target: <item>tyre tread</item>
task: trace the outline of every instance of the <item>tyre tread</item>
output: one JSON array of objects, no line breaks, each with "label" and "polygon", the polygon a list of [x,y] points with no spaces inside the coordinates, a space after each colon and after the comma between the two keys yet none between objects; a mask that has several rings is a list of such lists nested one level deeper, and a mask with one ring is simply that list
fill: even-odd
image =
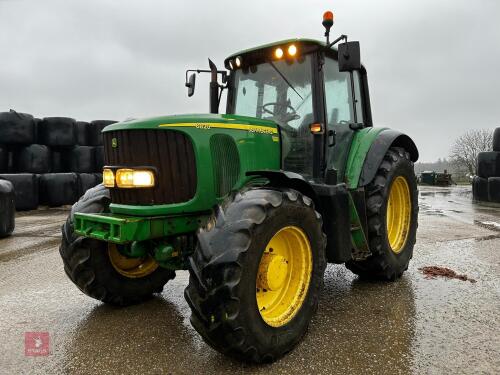
[{"label": "tyre tread", "polygon": [[[383,245],[385,232],[382,229],[385,224],[384,220],[383,203],[389,174],[401,159],[405,159],[414,167],[411,161],[409,152],[403,148],[397,147],[392,147],[387,152],[372,182],[366,188],[367,206],[368,236],[369,244],[372,255],[364,261],[350,261],[346,263],[346,267],[354,273],[364,278],[371,279],[379,279],[393,281],[400,277],[409,265],[407,264],[401,269],[396,269],[392,267],[384,253]],[[409,238],[412,249],[416,241],[415,237]],[[418,215],[418,204],[412,207]],[[408,262],[412,257],[411,253]]]},{"label": "tyre tread", "polygon": [[[209,345],[218,351],[246,362],[270,362],[286,353],[299,341],[301,337],[296,338],[295,343],[285,351],[269,353],[259,351],[250,338],[251,332],[246,332],[245,326],[240,317],[238,301],[233,291],[240,281],[242,265],[241,260],[250,245],[254,229],[263,223],[266,218],[285,201],[298,202],[305,207],[314,207],[311,199],[293,190],[250,189],[234,195],[221,207],[216,212],[216,224],[211,230],[201,229],[199,233],[199,249],[191,258],[190,282],[185,291],[185,298],[192,310],[191,323]],[[211,240],[220,235],[227,236],[229,242],[224,249],[217,249],[211,245]],[[319,266],[323,274],[326,265],[324,256]],[[326,237],[323,232],[322,241],[322,254],[326,245]],[[316,211],[316,218],[321,229],[322,219]],[[317,307],[318,300],[317,295],[313,302],[313,308]]]}]

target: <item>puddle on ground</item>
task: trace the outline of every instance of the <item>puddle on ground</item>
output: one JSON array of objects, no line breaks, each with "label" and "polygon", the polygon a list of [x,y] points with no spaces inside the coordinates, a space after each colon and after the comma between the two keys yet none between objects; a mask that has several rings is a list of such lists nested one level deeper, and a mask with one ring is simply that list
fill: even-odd
[{"label": "puddle on ground", "polygon": [[495,231],[500,231],[500,223],[492,221],[484,221],[474,220],[474,224],[484,228],[489,229]]}]

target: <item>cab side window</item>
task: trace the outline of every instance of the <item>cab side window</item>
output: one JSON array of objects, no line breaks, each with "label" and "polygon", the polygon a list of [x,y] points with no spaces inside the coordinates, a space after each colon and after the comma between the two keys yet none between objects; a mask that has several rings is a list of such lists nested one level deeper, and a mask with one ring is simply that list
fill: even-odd
[{"label": "cab side window", "polygon": [[355,122],[354,115],[350,76],[349,72],[339,72],[338,63],[333,59],[326,57],[325,60],[324,70],[325,92],[325,97],[326,103],[328,128],[331,129],[335,126],[341,124],[345,124],[346,126],[350,123]]},{"label": "cab side window", "polygon": [[364,121],[362,104],[361,89],[361,79],[360,75],[358,71],[354,71],[353,74],[354,86],[354,90],[356,114],[356,122],[359,123],[363,123]]}]

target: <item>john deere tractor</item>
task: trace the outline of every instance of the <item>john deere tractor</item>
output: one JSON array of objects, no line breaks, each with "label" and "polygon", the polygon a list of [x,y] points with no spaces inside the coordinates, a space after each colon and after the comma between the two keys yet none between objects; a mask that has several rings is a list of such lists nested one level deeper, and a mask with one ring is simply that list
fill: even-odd
[{"label": "john deere tractor", "polygon": [[[87,295],[110,304],[127,305],[141,302],[161,291],[177,270],[188,270],[190,275],[185,297],[192,311],[191,324],[211,347],[232,357],[251,362],[273,361],[292,349],[302,338],[317,307],[327,262],[343,264],[362,278],[396,280],[407,269],[415,244],[418,210],[416,181],[413,166],[418,157],[417,147],[407,135],[394,130],[373,127],[366,69],[360,62],[359,42],[348,41],[344,34],[330,43],[329,36],[334,16],[326,11],[323,22],[327,42],[305,39],[283,40],[230,55],[224,63],[226,69],[220,71],[210,60],[209,69],[186,71],[188,95],[194,94],[196,74],[210,73],[210,114],[175,115],[116,123],[103,129],[105,161],[102,184],[88,191],[73,207],[63,230],[60,251],[67,275]],[[226,114],[218,114],[222,91],[227,91]]]}]

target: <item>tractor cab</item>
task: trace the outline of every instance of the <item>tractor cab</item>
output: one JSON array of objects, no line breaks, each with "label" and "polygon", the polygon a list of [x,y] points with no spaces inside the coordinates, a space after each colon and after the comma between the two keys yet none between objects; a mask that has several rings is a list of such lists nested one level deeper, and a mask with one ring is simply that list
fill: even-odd
[{"label": "tractor cab", "polygon": [[[277,42],[242,51],[229,56],[225,61],[225,67],[228,71],[219,71],[209,59],[210,70],[188,70],[185,75],[190,97],[194,91],[195,73],[210,72],[212,76],[210,87],[210,111],[217,114],[222,90],[227,89],[227,114],[251,117],[260,120],[270,120],[278,125],[281,143],[281,169],[299,174],[308,180],[329,183],[346,182],[346,164],[351,145],[356,131],[372,126],[366,70],[361,64],[359,42],[347,42],[347,36],[342,35],[330,43],[329,34],[333,21],[333,13],[326,12],[322,21],[325,28],[326,43],[309,39],[291,39]],[[217,80],[219,73],[225,85],[220,85]],[[332,47],[342,40],[337,50]],[[187,75],[190,71],[194,72],[189,79]]]},{"label": "tractor cab", "polygon": [[[228,57],[225,62],[226,67],[230,72],[228,79],[227,114],[235,114],[270,120],[278,124],[282,140],[282,161],[283,169],[301,174],[309,179],[319,180],[324,178],[327,170],[336,171],[343,178],[343,167],[354,129],[360,129],[371,125],[371,118],[365,69],[357,62],[357,68],[344,71],[346,67],[339,66],[338,52],[325,43],[306,39],[291,39],[244,51]],[[359,43],[349,44],[351,54],[359,56]]]}]

